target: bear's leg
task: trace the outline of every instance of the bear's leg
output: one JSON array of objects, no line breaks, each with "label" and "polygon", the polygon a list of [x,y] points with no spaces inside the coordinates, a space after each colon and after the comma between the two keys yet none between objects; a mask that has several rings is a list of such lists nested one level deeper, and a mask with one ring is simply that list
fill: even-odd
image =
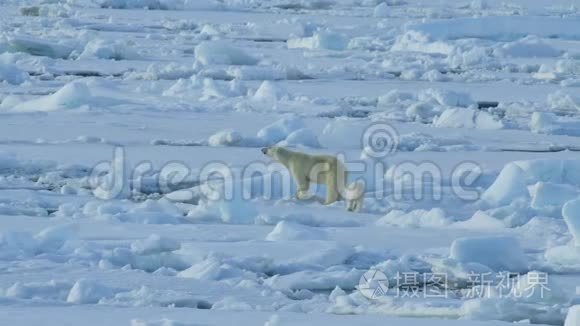
[{"label": "bear's leg", "polygon": [[355,211],[356,205],[356,201],[354,200],[349,199],[348,201],[347,199],[347,210],[353,212],[351,211]]},{"label": "bear's leg", "polygon": [[331,204],[339,200],[340,196],[340,195],[336,186],[336,180],[335,176],[331,176],[326,184],[326,199],[324,203],[326,205]]},{"label": "bear's leg", "polygon": [[297,184],[297,188],[296,197],[299,200],[308,199],[309,197],[308,193],[309,187],[309,182],[305,175],[303,176],[299,174],[294,171],[292,171],[292,175],[295,180]]},{"label": "bear's leg", "polygon": [[296,193],[296,198],[299,200],[307,200],[311,197],[310,196],[308,193],[308,189],[298,189]]},{"label": "bear's leg", "polygon": [[339,200],[335,190],[333,190],[327,189],[327,195],[324,204],[327,205],[331,204]]},{"label": "bear's leg", "polygon": [[351,200],[351,204],[349,206],[349,211],[358,212],[360,212],[362,209],[364,198],[362,195],[361,196],[355,199]]}]

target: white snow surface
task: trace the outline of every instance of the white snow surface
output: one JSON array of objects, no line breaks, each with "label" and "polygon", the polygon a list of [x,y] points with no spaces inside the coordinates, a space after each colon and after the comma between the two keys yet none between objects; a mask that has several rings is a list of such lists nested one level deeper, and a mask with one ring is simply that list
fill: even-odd
[{"label": "white snow surface", "polygon": [[[577,0],[438,0],[66,0],[3,0],[0,9],[0,325],[321,325],[504,326],[518,324],[579,326],[580,296],[580,7]],[[349,171],[346,182],[364,186],[361,211],[348,212],[344,200],[324,206],[325,185],[311,185],[306,200],[296,199],[298,189],[288,170],[261,152],[272,145],[312,154],[335,155]]]}]

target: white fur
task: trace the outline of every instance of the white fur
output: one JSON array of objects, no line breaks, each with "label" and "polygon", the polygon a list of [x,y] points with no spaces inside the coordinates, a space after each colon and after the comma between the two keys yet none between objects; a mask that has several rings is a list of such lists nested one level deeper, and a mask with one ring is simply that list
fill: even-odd
[{"label": "white fur", "polygon": [[347,173],[344,166],[336,157],[328,155],[311,155],[300,152],[292,151],[282,147],[274,146],[262,149],[264,154],[269,156],[283,165],[288,169],[297,184],[298,188],[296,195],[297,199],[306,199],[308,196],[308,191],[311,183],[320,184],[325,185],[327,190],[326,197],[324,204],[330,204],[342,199],[347,200],[347,209],[350,211],[360,211],[362,207],[362,203],[364,188],[363,184],[357,182],[348,186],[346,185]]}]

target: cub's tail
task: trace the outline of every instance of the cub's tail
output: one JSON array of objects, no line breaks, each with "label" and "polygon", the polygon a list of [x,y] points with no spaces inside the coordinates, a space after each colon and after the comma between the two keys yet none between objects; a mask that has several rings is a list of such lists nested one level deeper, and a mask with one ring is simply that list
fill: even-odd
[{"label": "cub's tail", "polygon": [[365,185],[363,181],[357,180],[349,185],[346,190],[345,199],[347,203],[347,210],[349,211],[360,212],[362,209],[364,199],[364,195]]}]

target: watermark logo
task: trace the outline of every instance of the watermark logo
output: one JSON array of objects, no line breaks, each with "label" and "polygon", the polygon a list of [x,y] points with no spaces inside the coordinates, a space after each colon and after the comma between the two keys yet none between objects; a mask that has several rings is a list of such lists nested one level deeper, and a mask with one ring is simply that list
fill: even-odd
[{"label": "watermark logo", "polygon": [[[114,147],[112,160],[100,162],[92,170],[89,177],[89,184],[96,198],[105,200],[119,198],[128,198],[134,194],[152,193],[165,194],[179,192],[179,196],[171,197],[194,202],[201,200],[216,201],[249,200],[260,198],[267,200],[290,199],[309,199],[325,190],[329,183],[321,185],[316,182],[308,183],[308,189],[297,189],[298,180],[291,174],[289,169],[280,163],[267,158],[250,162],[240,167],[232,167],[231,162],[217,161],[209,161],[200,166],[192,167],[182,162],[172,161],[156,168],[151,161],[142,161],[133,166],[128,165],[129,159],[123,147]],[[468,202],[476,201],[480,196],[480,190],[476,185],[484,170],[475,162],[465,161],[459,163],[449,171],[441,169],[439,165],[430,161],[408,161],[388,162],[384,158],[396,152],[399,148],[399,135],[396,129],[387,123],[382,122],[369,125],[362,133],[360,142],[364,159],[348,157],[343,151],[335,153],[336,159],[343,163],[332,172],[317,165],[309,172],[310,180],[319,180],[318,176],[331,175],[337,179],[333,183],[341,197],[347,199],[358,198],[362,192],[365,198],[373,198],[378,201],[386,199],[399,202],[414,201],[441,201],[446,194]]]},{"label": "watermark logo", "polygon": [[386,296],[388,291],[389,283],[387,276],[382,272],[378,270],[371,269],[363,274],[359,280],[358,289],[362,295],[369,299],[377,299],[381,297]]},{"label": "watermark logo", "polygon": [[[551,290],[549,286],[549,275],[544,272],[533,271],[523,275],[516,273],[506,272],[490,273],[469,273],[468,278],[463,280],[450,279],[446,273],[399,272],[392,277],[391,286],[392,290],[390,295],[395,298],[449,298],[450,293],[454,293],[453,296],[460,296],[464,299],[490,298],[492,297],[517,299],[522,298],[538,298],[543,299]],[[389,281],[386,275],[380,271],[374,269],[370,269],[362,275],[357,288],[362,295],[369,299],[376,299],[388,295]]]},{"label": "watermark logo", "polygon": [[383,158],[397,151],[399,144],[399,135],[396,129],[389,124],[385,123],[375,123],[366,128],[361,139],[361,144],[365,155],[370,158],[378,159]]}]

